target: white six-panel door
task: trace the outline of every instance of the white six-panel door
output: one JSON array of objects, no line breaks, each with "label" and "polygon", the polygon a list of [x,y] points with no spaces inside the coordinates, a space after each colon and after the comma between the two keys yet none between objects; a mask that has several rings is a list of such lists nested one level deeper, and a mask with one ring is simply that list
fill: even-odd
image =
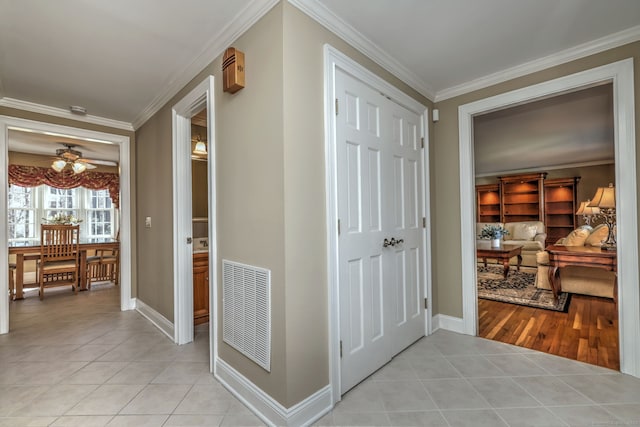
[{"label": "white six-panel door", "polygon": [[345,392],[389,361],[393,356],[424,335],[424,295],[422,283],[422,206],[420,117],[377,92],[369,86],[341,71],[336,72],[337,115],[336,124],[339,235],[338,239],[339,265],[340,330],[342,351],[341,368],[341,393]]}]

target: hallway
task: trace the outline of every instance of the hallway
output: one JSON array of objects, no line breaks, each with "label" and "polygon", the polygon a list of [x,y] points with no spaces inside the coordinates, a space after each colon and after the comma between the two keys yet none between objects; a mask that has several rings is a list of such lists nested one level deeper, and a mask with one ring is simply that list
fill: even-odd
[{"label": "hallway", "polygon": [[[253,426],[264,424],[208,374],[208,345],[207,326],[197,328],[194,343],[178,347],[136,311],[120,312],[118,289],[110,285],[94,285],[91,291],[72,294],[65,288],[49,292],[41,303],[36,296],[11,303],[11,334],[0,336],[0,426],[111,426]],[[481,426],[545,426],[640,425],[640,380],[606,369],[493,341],[438,330],[432,336],[422,339],[344,396],[334,409],[315,424],[325,426],[364,425]]]},{"label": "hallway", "polygon": [[208,373],[208,324],[199,326],[193,343],[178,347],[146,319],[135,311],[121,312],[119,308],[119,289],[110,284],[92,285],[92,290],[74,295],[66,288],[48,290],[42,302],[36,294],[24,300],[11,302],[11,334],[0,335],[0,364],[4,369],[0,379],[0,426],[166,426],[248,426],[264,425]]}]

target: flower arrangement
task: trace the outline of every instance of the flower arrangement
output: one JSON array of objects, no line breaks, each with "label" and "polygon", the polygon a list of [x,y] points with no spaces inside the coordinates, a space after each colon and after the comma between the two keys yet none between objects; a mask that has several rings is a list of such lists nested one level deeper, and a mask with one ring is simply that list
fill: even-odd
[{"label": "flower arrangement", "polygon": [[78,224],[82,222],[82,220],[77,218],[71,214],[59,213],[54,216],[47,218],[42,218],[43,222],[50,225],[74,225]]},{"label": "flower arrangement", "polygon": [[504,235],[508,235],[510,233],[500,225],[490,224],[486,224],[483,228],[479,237],[482,239],[501,239]]}]

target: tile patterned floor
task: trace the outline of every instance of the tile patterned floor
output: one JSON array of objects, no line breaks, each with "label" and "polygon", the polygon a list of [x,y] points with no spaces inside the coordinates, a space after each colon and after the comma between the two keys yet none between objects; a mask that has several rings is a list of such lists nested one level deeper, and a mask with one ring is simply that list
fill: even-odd
[{"label": "tile patterned floor", "polygon": [[[66,292],[50,291],[42,303],[36,296],[11,304],[11,334],[0,336],[0,427],[41,426],[253,426],[263,424],[208,373],[208,343],[206,326],[197,328],[194,343],[177,347],[137,312],[120,312],[118,308],[118,290],[111,286],[98,286],[74,296]],[[541,426],[619,426],[640,425],[640,380],[605,369],[496,342],[443,331],[439,331],[415,344],[346,395],[334,410],[314,424],[320,426]]]}]

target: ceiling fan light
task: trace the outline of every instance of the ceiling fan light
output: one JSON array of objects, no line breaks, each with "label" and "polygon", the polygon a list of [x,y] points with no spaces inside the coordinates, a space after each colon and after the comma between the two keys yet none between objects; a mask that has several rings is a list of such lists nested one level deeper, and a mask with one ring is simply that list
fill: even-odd
[{"label": "ceiling fan light", "polygon": [[206,144],[202,141],[198,140],[196,144],[193,153],[196,154],[203,155],[207,155],[207,151]]},{"label": "ceiling fan light", "polygon": [[61,159],[57,159],[55,160],[54,160],[51,166],[56,172],[61,172],[65,167],[67,163],[65,160]]},{"label": "ceiling fan light", "polygon": [[78,162],[76,162],[72,164],[72,168],[74,173],[77,174],[84,172],[87,169],[85,164]]}]

